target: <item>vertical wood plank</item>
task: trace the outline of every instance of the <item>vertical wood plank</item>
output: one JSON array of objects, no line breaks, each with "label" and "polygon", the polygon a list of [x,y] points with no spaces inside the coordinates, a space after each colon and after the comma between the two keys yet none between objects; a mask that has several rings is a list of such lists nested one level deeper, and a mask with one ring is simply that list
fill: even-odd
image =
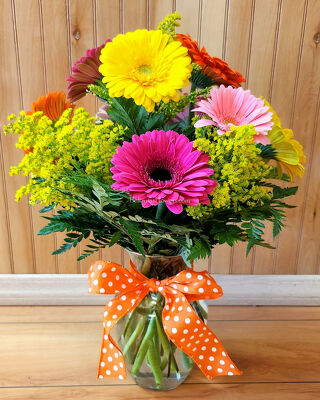
[{"label": "vertical wood plank", "polygon": [[156,29],[158,25],[167,15],[172,13],[173,11],[173,0],[161,0],[160,2],[157,0],[150,0],[149,3],[149,17],[150,29]]},{"label": "vertical wood plank", "polygon": [[[269,0],[271,1],[256,0],[255,4],[250,63],[249,73],[247,78],[248,86],[253,94],[258,97],[261,96],[269,100],[269,95],[274,63],[275,50],[278,25],[280,8],[280,4],[279,0]],[[267,249],[257,246],[253,250],[253,273],[258,274],[272,274],[274,269],[275,254],[276,250]],[[266,223],[264,239],[269,243],[276,247],[276,242],[272,236],[272,224]]]},{"label": "vertical wood plank", "polygon": [[[67,15],[66,4],[65,0],[57,0],[53,2],[50,0],[42,0],[43,31],[44,39],[47,86],[47,91],[63,91],[65,94],[67,85],[66,79],[69,74],[70,67],[69,62],[68,34]],[[77,257],[78,251],[75,247],[57,256],[48,255],[48,257],[57,257],[57,272],[62,273],[71,273],[78,272],[78,266]],[[56,244],[59,248],[63,243],[64,233],[58,233],[56,236],[57,243]],[[55,21],[53,25],[52,21]]]},{"label": "vertical wood plank", "polygon": [[[273,107],[277,112],[281,120],[284,127],[292,127],[291,119],[295,104],[297,81],[300,63],[301,40],[304,32],[305,8],[306,1],[296,0],[283,0],[281,16],[273,85],[271,101]],[[275,262],[275,272],[278,274],[294,274],[296,269],[296,260],[299,236],[300,217],[303,195],[305,188],[305,180],[303,179],[299,182],[300,186],[297,196],[288,200],[289,204],[296,204],[298,208],[287,211],[287,220],[286,227],[279,236],[277,256]],[[295,136],[299,140],[306,146],[309,134],[308,120],[305,125],[300,125],[300,129],[294,129]],[[309,96],[305,80],[311,77],[300,75],[304,86],[305,96]],[[300,119],[302,114],[305,119],[305,109],[300,108]],[[305,147],[307,159],[311,148]]]},{"label": "vertical wood plank", "polygon": [[[97,8],[97,41],[98,45],[102,44],[106,39],[111,39],[121,32],[121,16],[120,1],[116,0],[97,0],[96,6]],[[122,250],[120,246],[115,245],[110,248],[108,247],[102,249],[101,254],[102,259],[115,262],[121,264],[122,260]]]},{"label": "vertical wood plank", "polygon": [[[7,193],[8,219],[10,226],[12,241],[12,257],[13,261],[12,270],[16,273],[21,273],[34,272],[34,250],[32,225],[29,206],[27,198],[23,198],[18,204],[14,200],[14,196],[17,189],[21,186],[26,184],[26,178],[22,176],[9,177],[9,169],[11,165],[17,165],[20,161],[23,155],[20,149],[16,149],[15,144],[18,138],[11,135],[2,138],[4,171],[5,184]],[[0,40],[2,73],[0,77],[1,96],[0,103],[1,122],[5,124],[7,115],[13,112],[16,113],[22,108],[21,90],[19,84],[20,81],[19,58],[18,48],[19,44],[15,41],[16,37],[16,25],[14,9],[9,2],[5,2],[2,6],[0,30],[1,30],[1,38],[6,38],[6,40]],[[1,272],[8,272],[6,267],[1,268]]]},{"label": "vertical wood plank", "polygon": [[147,0],[123,0],[123,18],[124,32],[135,31],[133,30],[147,28],[148,26]]},{"label": "vertical wood plank", "polygon": [[315,0],[311,0],[308,5],[306,25],[304,37],[300,74],[297,92],[297,100],[294,113],[293,126],[295,134],[302,140],[307,158],[306,173],[304,178],[300,180],[299,185],[303,182],[306,189],[303,201],[300,202],[300,208],[296,210],[295,217],[296,221],[294,225],[297,229],[300,216],[302,216],[301,230],[299,239],[294,242],[294,245],[299,246],[297,258],[296,272],[299,274],[309,274],[320,273],[318,268],[319,260],[319,250],[320,246],[319,237],[319,213],[320,207],[319,202],[320,138],[320,123],[319,119],[320,109],[320,45],[317,37],[320,33],[320,11],[319,2]]},{"label": "vertical wood plank", "polygon": [[225,20],[227,9],[228,4],[227,0],[203,0],[202,8],[201,31],[201,45],[204,46],[210,55],[213,56],[222,58],[223,54],[224,34]]},{"label": "vertical wood plank", "polygon": [[[230,65],[230,67],[239,70],[247,79],[247,72],[249,65],[249,60],[250,54],[252,26],[253,20],[253,11],[254,4],[253,0],[230,0],[229,5],[229,9],[226,44],[226,60]],[[230,272],[235,274],[252,273],[253,251],[246,258],[246,243],[238,243],[232,250],[232,259],[230,267]]]},{"label": "vertical wood plank", "polygon": [[199,13],[201,4],[200,0],[176,0],[176,11],[181,15],[182,19],[180,22],[181,26],[176,29],[178,33],[190,34],[193,39],[199,41],[200,17]]},{"label": "vertical wood plank", "polygon": [[230,67],[239,71],[247,79],[247,73],[248,59],[250,50],[252,15],[254,0],[229,0],[229,9],[227,31],[225,60],[229,63]]}]

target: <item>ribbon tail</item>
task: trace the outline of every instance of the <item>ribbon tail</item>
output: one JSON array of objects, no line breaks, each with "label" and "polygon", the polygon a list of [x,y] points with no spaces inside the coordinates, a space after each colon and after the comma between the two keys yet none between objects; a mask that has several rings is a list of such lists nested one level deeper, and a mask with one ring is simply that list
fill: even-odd
[{"label": "ribbon tail", "polygon": [[168,287],[162,293],[166,299],[166,304],[163,310],[162,317],[165,331],[167,335],[173,343],[190,357],[191,357],[208,379],[212,379],[216,376],[229,375],[241,375],[242,373],[235,365],[226,352],[222,344],[216,336],[197,315],[183,293],[175,291]]}]

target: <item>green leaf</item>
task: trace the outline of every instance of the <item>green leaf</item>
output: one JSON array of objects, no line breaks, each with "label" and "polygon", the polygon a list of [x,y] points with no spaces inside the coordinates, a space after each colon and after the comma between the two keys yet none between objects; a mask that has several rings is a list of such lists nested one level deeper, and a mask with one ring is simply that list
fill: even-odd
[{"label": "green leaf", "polygon": [[211,248],[208,236],[202,235],[198,238],[194,238],[194,243],[192,247],[190,249],[189,260],[195,260],[203,258],[205,258],[211,255]]},{"label": "green leaf", "polygon": [[116,231],[112,236],[110,241],[108,245],[110,247],[117,243],[120,240],[121,236],[121,231],[119,230],[120,231]]},{"label": "green leaf", "polygon": [[143,241],[138,229],[138,225],[135,223],[121,218],[120,217],[119,222],[127,232],[128,235],[131,239],[134,245],[138,251],[140,253],[144,256],[145,255],[145,251],[143,245]]},{"label": "green leaf", "polygon": [[53,208],[54,210],[54,204],[47,206],[43,208],[40,210],[39,209],[39,213],[45,213],[51,211]]},{"label": "green leaf", "polygon": [[214,85],[214,81],[201,70],[195,70],[197,71],[192,71],[191,78],[192,79],[190,79],[193,85],[197,88],[203,89]]}]

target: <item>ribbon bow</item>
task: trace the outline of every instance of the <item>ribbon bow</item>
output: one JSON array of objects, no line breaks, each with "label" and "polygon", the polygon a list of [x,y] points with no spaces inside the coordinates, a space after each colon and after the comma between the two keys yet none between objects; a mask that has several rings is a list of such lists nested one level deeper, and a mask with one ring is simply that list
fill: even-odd
[{"label": "ribbon bow", "polygon": [[123,355],[110,335],[110,331],[120,319],[134,309],[144,298],[150,292],[160,292],[165,299],[165,304],[162,314],[163,327],[170,340],[187,355],[192,358],[207,378],[211,379],[219,375],[240,375],[241,373],[230,359],[220,341],[198,316],[188,302],[203,299],[216,299],[223,295],[222,290],[208,272],[196,272],[191,269],[183,270],[176,275],[160,281],[153,279],[149,279],[136,270],[130,261],[130,272],[120,265],[105,261],[97,261],[90,268],[88,273],[89,285],[89,293],[96,294],[119,294],[115,298],[108,302],[105,307],[103,322],[104,329],[98,374],[99,379],[106,377],[126,378],[126,373]]}]

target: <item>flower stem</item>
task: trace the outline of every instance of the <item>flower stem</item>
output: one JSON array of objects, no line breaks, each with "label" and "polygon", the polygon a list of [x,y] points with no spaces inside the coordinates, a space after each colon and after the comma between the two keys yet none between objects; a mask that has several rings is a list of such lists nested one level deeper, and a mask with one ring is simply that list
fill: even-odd
[{"label": "flower stem", "polygon": [[124,349],[123,350],[123,355],[125,356],[128,352],[133,344],[134,344],[138,337],[141,333],[147,321],[147,316],[143,316],[140,320],[136,328],[125,345]]},{"label": "flower stem", "polygon": [[144,337],[140,346],[132,368],[131,373],[134,375],[138,375],[141,366],[143,361],[144,361],[149,346],[154,334],[156,327],[156,320],[155,315],[153,315],[149,323],[147,331]]},{"label": "flower stem", "polygon": [[166,207],[165,203],[166,202],[162,201],[157,205],[156,217],[154,218],[157,220],[161,220],[165,211]]},{"label": "flower stem", "polygon": [[151,339],[150,344],[147,353],[147,357],[152,371],[154,376],[157,388],[161,388],[160,387],[162,380],[162,371],[160,367],[160,364],[159,349],[156,349],[154,342]]}]

